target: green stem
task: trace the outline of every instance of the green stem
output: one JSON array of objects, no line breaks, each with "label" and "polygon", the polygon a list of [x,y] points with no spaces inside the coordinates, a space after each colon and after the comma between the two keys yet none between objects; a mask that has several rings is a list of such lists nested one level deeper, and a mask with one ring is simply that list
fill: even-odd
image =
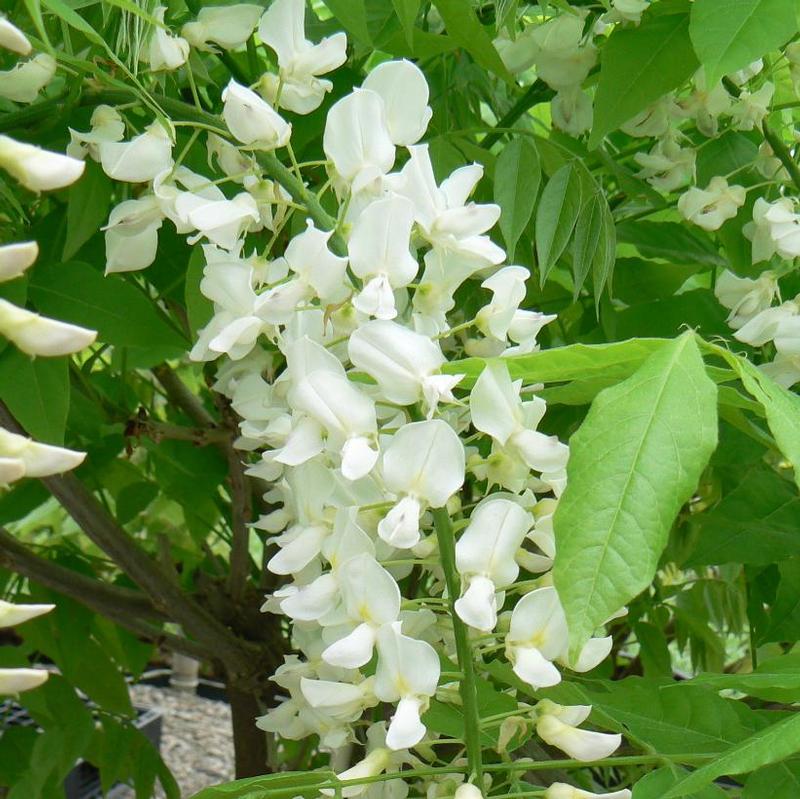
[{"label": "green stem", "polygon": [[765,121],[762,126],[762,130],[765,139],[788,172],[796,188],[800,191],[800,169],[782,140],[779,135],[770,128]]},{"label": "green stem", "polygon": [[466,746],[468,763],[471,779],[480,786],[483,774],[482,753],[480,734],[480,718],[477,705],[477,694],[473,658],[467,629],[455,611],[455,603],[460,593],[455,558],[455,540],[450,519],[446,507],[433,510],[434,523],[438,542],[442,568],[445,575],[455,640],[458,665],[464,676],[459,685],[459,692],[462,700],[465,728],[464,741]]}]

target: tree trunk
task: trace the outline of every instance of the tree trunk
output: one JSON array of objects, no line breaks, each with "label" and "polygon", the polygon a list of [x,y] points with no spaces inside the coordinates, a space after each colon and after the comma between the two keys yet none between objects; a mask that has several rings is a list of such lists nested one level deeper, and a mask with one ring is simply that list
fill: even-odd
[{"label": "tree trunk", "polygon": [[268,772],[267,747],[266,734],[255,726],[255,720],[262,712],[257,696],[229,685],[227,690],[231,709],[235,762],[235,774],[237,779],[261,775]]}]

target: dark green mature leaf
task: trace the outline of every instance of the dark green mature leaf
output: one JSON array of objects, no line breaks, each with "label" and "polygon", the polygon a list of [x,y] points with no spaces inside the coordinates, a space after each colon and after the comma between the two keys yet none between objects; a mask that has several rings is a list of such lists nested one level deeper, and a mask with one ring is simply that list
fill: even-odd
[{"label": "dark green mature leaf", "polygon": [[476,63],[507,81],[513,83],[513,79],[506,68],[495,48],[491,38],[479,20],[469,0],[435,0],[435,5],[444,22],[448,34],[473,57]]},{"label": "dark green mature leaf", "polygon": [[[574,286],[574,298],[577,299],[598,251],[603,225],[603,218],[602,195],[595,193],[582,205],[576,224],[572,247],[572,267]],[[602,293],[596,289],[596,295]]]},{"label": "dark green mature leaf", "polygon": [[604,195],[600,195],[600,233],[598,243],[592,261],[593,287],[595,298],[595,307],[598,312],[601,297],[606,286],[611,290],[616,258],[616,230],[614,221],[606,199]]},{"label": "dark green mature leaf", "polygon": [[[523,379],[524,383],[539,382],[547,383],[600,377],[621,380],[627,378],[653,353],[668,343],[667,339],[645,338],[598,345],[576,344],[504,358],[503,363],[507,365],[513,379]],[[459,385],[470,388],[488,361],[481,358],[469,358],[458,361],[453,361],[443,365],[443,371],[452,374],[465,374],[464,378]]]},{"label": "dark green mature leaf", "polygon": [[643,257],[661,259],[680,264],[701,264],[709,266],[725,266],[726,264],[709,237],[677,223],[667,222],[634,221],[620,223],[617,227],[619,242],[633,244]]},{"label": "dark green mature leaf", "polygon": [[777,562],[786,556],[800,555],[800,497],[794,485],[771,470],[764,468],[749,472],[735,489],[725,496],[719,505],[697,519],[699,537],[694,551],[689,555],[686,565],[692,567],[733,562],[759,565]]},{"label": "dark green mature leaf", "polygon": [[708,377],[692,333],[687,333],[656,351],[631,378],[598,394],[580,430],[572,437],[567,487],[554,518],[557,546],[553,575],[570,627],[571,651],[575,657],[592,632],[651,582],[673,522],[683,504],[689,499],[717,441],[716,387]]},{"label": "dark green mature leaf", "polygon": [[372,46],[372,40],[369,32],[366,9],[364,0],[324,0],[326,6],[347,31],[363,45]]},{"label": "dark green mature leaf", "polygon": [[239,780],[222,785],[207,788],[193,795],[191,799],[267,799],[271,797],[318,796],[320,786],[336,784],[336,778],[333,772],[326,771],[285,772]]},{"label": "dark green mature leaf", "polygon": [[82,178],[71,186],[68,193],[67,218],[67,229],[62,258],[68,261],[98,230],[107,218],[111,200],[112,184],[99,165],[89,160]]},{"label": "dark green mature leaf", "polygon": [[712,762],[698,769],[680,781],[663,795],[663,799],[673,799],[691,794],[711,783],[720,776],[746,773],[782,760],[800,751],[800,714],[793,714],[763,730],[759,731],[721,755]]},{"label": "dark green mature leaf", "polygon": [[691,684],[707,686],[719,690],[727,690],[732,689],[768,700],[792,702],[800,696],[800,653],[790,653],[761,662],[755,671],[748,673],[726,673],[722,674],[708,673],[701,674],[691,679]]},{"label": "dark green mature leaf", "polygon": [[699,65],[689,37],[689,3],[680,1],[655,3],[644,15],[639,27],[617,27],[602,50],[600,78],[595,100],[594,123],[589,140],[590,149],[596,148],[604,137],[668,92],[674,89],[690,77]]},{"label": "dark green mature leaf", "polygon": [[63,445],[70,398],[67,358],[41,358],[33,359],[10,346],[0,356],[0,397],[30,436],[47,443]]},{"label": "dark green mature leaf", "polygon": [[748,165],[752,165],[756,158],[758,151],[758,144],[745,134],[737,131],[727,131],[715,139],[710,139],[698,150],[696,165],[698,186],[705,187],[715,175],[726,175]]},{"label": "dark green mature leaf", "polygon": [[537,696],[543,696],[564,704],[591,704],[592,719],[606,728],[623,733],[639,746],[649,747],[665,756],[683,754],[717,754],[725,751],[764,726],[759,716],[742,702],[721,697],[715,690],[690,683],[677,683],[671,680],[654,680],[637,677],[629,677],[619,681],[599,681],[563,682],[558,686],[537,692]]},{"label": "dark green mature leaf", "polygon": [[778,48],[790,39],[797,31],[796,3],[792,0],[696,0],[692,5],[689,31],[695,51],[705,69],[708,86],[713,86],[725,75],[745,67],[770,51]]},{"label": "dark green mature leaf", "polygon": [[129,365],[144,367],[181,354],[187,349],[187,341],[158,314],[152,301],[123,278],[117,275],[104,276],[84,262],[71,262],[57,265],[44,265],[34,270],[29,293],[39,310],[55,318],[96,329],[99,341],[132,350]]},{"label": "dark green mature leaf", "polygon": [[414,30],[416,18],[421,4],[421,0],[392,0],[392,4],[403,28],[404,34],[409,45],[413,50],[414,40]]},{"label": "dark green mature leaf", "polygon": [[781,642],[794,643],[800,639],[800,558],[789,558],[779,563],[780,580],[775,600],[769,612],[769,622],[767,627],[759,637],[759,644],[774,642]]},{"label": "dark green mature leaf", "polygon": [[506,244],[509,261],[514,261],[517,242],[531,219],[536,202],[541,176],[541,168],[538,153],[533,142],[524,137],[518,137],[510,142],[501,152],[496,161],[494,179],[494,199],[502,211],[499,224]]},{"label": "dark green mature leaf", "polygon": [[581,207],[581,182],[578,172],[569,162],[558,169],[545,186],[538,207],[535,226],[535,239],[537,259],[540,272],[540,285],[544,284],[549,273],[565,249],[572,235]]},{"label": "dark green mature leaf", "polygon": [[618,258],[614,270],[614,283],[613,296],[630,305],[667,298],[674,294],[689,278],[700,270],[700,264],[690,265],[664,263],[636,258]]}]

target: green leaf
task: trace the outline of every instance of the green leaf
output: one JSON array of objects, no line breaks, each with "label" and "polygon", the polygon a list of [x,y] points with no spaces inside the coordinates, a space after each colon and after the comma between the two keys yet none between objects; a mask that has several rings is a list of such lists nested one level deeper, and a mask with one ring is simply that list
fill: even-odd
[{"label": "green leaf", "polygon": [[392,0],[392,4],[403,29],[406,40],[408,44],[413,50],[414,44],[414,31],[416,18],[421,4],[421,0]]},{"label": "green leaf", "polygon": [[800,486],[800,397],[781,386],[744,358],[737,357],[727,353],[727,359],[738,372],[745,389],[759,402],[763,405],[769,428],[779,448],[794,469],[795,482]]},{"label": "green leaf", "polygon": [[97,164],[89,160],[82,178],[71,186],[68,193],[67,220],[67,229],[62,258],[68,260],[97,232],[106,219],[111,200],[112,186],[111,181]]},{"label": "green leaf", "polygon": [[[672,765],[655,770],[647,774],[635,783],[633,790],[633,799],[662,799],[665,791],[674,785],[688,773],[685,768]],[[727,795],[723,789],[714,785],[710,785],[694,795],[694,799],[726,799]]]},{"label": "green leaf", "polygon": [[469,0],[435,0],[435,5],[445,25],[447,32],[455,42],[470,54],[476,63],[509,83],[515,83],[502,61],[489,35],[478,18]]},{"label": "green leaf", "polygon": [[534,144],[527,138],[519,137],[514,139],[502,150],[495,165],[494,184],[494,199],[502,211],[499,224],[507,247],[509,261],[514,261],[517,242],[531,219],[536,202],[541,176],[541,168],[538,153]]},{"label": "green leaf", "polygon": [[[572,252],[572,268],[574,285],[573,298],[576,301],[578,296],[597,254],[603,225],[603,218],[602,195],[596,192],[582,206],[576,224]],[[602,293],[596,289],[596,295]]]},{"label": "green leaf", "polygon": [[796,799],[800,794],[800,764],[796,761],[790,761],[760,769],[752,774],[747,780],[742,799]]},{"label": "green leaf", "polygon": [[698,769],[679,782],[664,795],[662,799],[673,799],[691,794],[710,784],[720,776],[746,773],[761,767],[775,763],[796,754],[800,749],[800,714],[794,714],[758,732],[721,755],[712,762]]},{"label": "green leaf", "polygon": [[770,51],[778,48],[790,39],[797,32],[796,3],[792,0],[696,0],[692,5],[689,31],[695,51],[705,69],[708,86],[714,86],[724,76],[745,67]]},{"label": "green leaf", "polygon": [[608,285],[610,292],[616,259],[616,230],[613,218],[605,196],[600,194],[600,233],[598,243],[592,261],[593,286],[595,298],[595,307],[599,312],[599,305],[603,290]]},{"label": "green leaf", "polygon": [[634,221],[620,223],[617,227],[619,242],[633,244],[643,257],[661,259],[680,264],[700,264],[710,266],[726,266],[726,263],[709,237],[689,229],[686,226],[671,222]]},{"label": "green leaf", "polygon": [[671,297],[689,278],[700,270],[700,264],[690,265],[663,263],[636,258],[618,258],[614,268],[614,287],[613,296],[630,305]]},{"label": "green leaf", "polygon": [[761,565],[777,562],[788,556],[800,555],[800,497],[794,485],[770,469],[762,468],[747,473],[742,481],[710,511],[698,517],[699,535],[695,549],[691,552],[685,565],[689,567],[730,563],[743,563]]},{"label": "green leaf", "polygon": [[59,445],[63,444],[70,397],[67,358],[39,358],[33,359],[10,346],[0,356],[0,397],[30,436],[47,443]]},{"label": "green leaf", "polygon": [[717,690],[735,690],[769,700],[793,702],[800,694],[800,653],[789,653],[760,663],[757,669],[750,673],[715,674],[711,673],[700,674],[692,679],[690,683],[711,687]]},{"label": "green leaf", "polygon": [[588,144],[590,149],[596,148],[605,136],[633,117],[665,94],[679,86],[697,70],[698,64],[689,36],[689,22],[688,3],[663,1],[652,5],[644,15],[638,27],[617,27],[602,49],[600,77],[595,99],[594,122]]},{"label": "green leaf", "polygon": [[568,619],[572,656],[576,656],[595,629],[651,583],[672,524],[682,505],[689,499],[717,442],[716,387],[707,375],[692,333],[687,333],[659,349],[627,380],[600,393],[581,427],[572,437],[567,486],[554,518],[557,548],[553,577]]},{"label": "green leaf", "polygon": [[567,246],[578,218],[581,207],[581,182],[577,171],[570,163],[566,163],[555,172],[544,188],[537,211],[535,227],[535,240],[537,259],[540,272],[540,286],[544,284],[549,273]]},{"label": "green leaf", "polygon": [[774,602],[769,612],[769,625],[758,638],[758,645],[771,642],[782,643],[793,643],[800,639],[800,558],[789,558],[779,563],[780,580]]},{"label": "green leaf", "polygon": [[193,248],[187,267],[184,290],[185,306],[190,329],[193,335],[208,323],[213,315],[213,304],[202,293],[200,289],[205,263],[205,257],[201,248]]},{"label": "green leaf", "polygon": [[[666,339],[648,339],[644,338],[598,345],[576,344],[503,358],[502,362],[507,365],[513,379],[521,379],[526,383],[547,383],[601,377],[619,380],[627,378],[653,353],[668,343]],[[489,359],[469,358],[443,364],[442,371],[451,374],[465,374],[459,386],[471,387]]]},{"label": "green leaf", "polygon": [[118,275],[104,276],[87,264],[79,262],[42,266],[34,269],[29,292],[39,311],[55,318],[96,329],[99,342],[130,348],[129,366],[149,367],[169,357],[181,356],[187,347],[187,341],[159,315],[153,302],[134,286]]},{"label": "green leaf", "polygon": [[372,47],[372,41],[369,31],[364,0],[324,0],[325,4],[333,15],[352,36],[365,46]]},{"label": "green leaf", "polygon": [[207,788],[193,795],[190,799],[267,799],[274,796],[286,797],[318,795],[320,786],[337,783],[335,775],[329,771],[301,772],[286,772],[244,779],[221,785]]}]

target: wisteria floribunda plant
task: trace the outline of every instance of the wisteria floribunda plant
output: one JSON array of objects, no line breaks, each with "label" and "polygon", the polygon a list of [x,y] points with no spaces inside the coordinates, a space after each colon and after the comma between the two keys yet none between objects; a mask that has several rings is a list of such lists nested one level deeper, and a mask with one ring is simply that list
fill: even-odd
[{"label": "wisteria floribunda plant", "polygon": [[796,130],[800,61],[796,0],[496,0],[269,0],[264,3],[24,0],[3,4],[0,23],[0,508],[0,627],[28,622],[0,663],[0,693],[18,693],[43,733],[9,738],[26,770],[0,751],[0,785],[15,799],[52,799],[77,757],[99,765],[104,787],[132,781],[139,799],[180,790],[135,726],[125,678],[141,675],[157,646],[201,660],[229,691],[238,782],[205,789],[196,798],[544,799],[788,799],[800,794],[798,702],[800,404],[793,389],[800,380],[800,171]]}]

